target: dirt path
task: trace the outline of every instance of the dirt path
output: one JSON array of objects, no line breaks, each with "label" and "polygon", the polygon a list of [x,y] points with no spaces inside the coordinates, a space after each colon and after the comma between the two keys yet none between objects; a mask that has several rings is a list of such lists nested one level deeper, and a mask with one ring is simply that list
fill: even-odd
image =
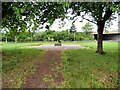
[{"label": "dirt path", "polygon": [[64,79],[64,78],[62,74],[61,69],[62,65],[61,61],[60,57],[61,59],[61,50],[50,50],[46,51],[46,53],[44,57],[44,59],[42,63],[37,63],[36,65],[38,68],[35,73],[30,76],[27,77],[26,82],[26,84],[22,87],[27,88],[45,88],[56,87],[56,85],[58,85],[65,80]]},{"label": "dirt path", "polygon": [[22,87],[27,88],[53,88],[57,86],[63,82],[64,80],[64,76],[63,76],[61,71],[62,71],[61,69],[63,68],[61,60],[61,51],[64,50],[74,49],[78,49],[85,48],[81,46],[76,44],[70,45],[64,44],[66,45],[59,46],[55,46],[51,44],[45,44],[47,45],[33,46],[29,46],[25,48],[33,48],[42,49],[46,51],[46,53],[44,57],[44,59],[42,63],[37,63],[36,65],[38,68],[35,73],[30,76],[28,76],[26,82],[25,82],[26,84]]}]

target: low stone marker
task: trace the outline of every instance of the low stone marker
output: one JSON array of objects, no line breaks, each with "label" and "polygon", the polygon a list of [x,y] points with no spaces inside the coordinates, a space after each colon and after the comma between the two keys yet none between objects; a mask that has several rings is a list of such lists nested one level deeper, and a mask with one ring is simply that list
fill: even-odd
[{"label": "low stone marker", "polygon": [[60,39],[59,41],[54,44],[54,46],[62,46]]},{"label": "low stone marker", "polygon": [[57,42],[53,45],[56,46],[62,46],[62,44],[58,42]]}]

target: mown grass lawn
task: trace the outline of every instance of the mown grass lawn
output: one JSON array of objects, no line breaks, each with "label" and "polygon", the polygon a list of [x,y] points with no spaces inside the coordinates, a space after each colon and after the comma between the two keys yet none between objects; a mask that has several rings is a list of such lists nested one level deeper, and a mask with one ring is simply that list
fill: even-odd
[{"label": "mown grass lawn", "polygon": [[38,42],[34,42],[36,43],[2,43],[2,72],[3,84],[3,88],[7,87],[10,88],[18,88],[22,87],[22,84],[24,84],[25,78],[29,75],[34,73],[34,72],[37,68],[35,64],[38,62],[41,62],[43,60],[42,57],[44,55],[44,51],[36,49],[32,49],[22,48],[20,47],[35,45],[39,45],[42,43]]},{"label": "mown grass lawn", "polygon": [[118,64],[119,66],[118,57],[118,42],[104,42],[104,51],[107,53],[104,55],[100,55],[96,53],[95,54],[96,46],[96,42],[79,42],[79,44],[86,47],[85,49],[74,50],[70,50],[63,52],[63,57],[62,55],[63,60],[64,68],[63,72],[65,76],[65,81],[60,87],[80,88],[113,88],[118,87]]},{"label": "mown grass lawn", "polygon": [[[65,78],[65,82],[64,82],[59,86],[57,87],[68,88],[110,88],[117,87],[118,85],[118,43],[116,42],[104,42],[104,51],[106,52],[105,55],[100,55],[96,53],[95,54],[96,46],[96,42],[62,42],[65,44],[79,44],[86,47],[85,49],[63,51],[62,59],[64,67],[63,72]],[[30,43],[2,43],[2,63],[3,87],[15,88],[19,88],[22,87],[27,76],[34,73],[37,68],[35,64],[38,62],[42,62],[43,58],[45,52],[41,50],[36,49],[32,49],[22,48],[20,47],[35,45],[48,44],[52,44],[55,42],[34,42]]]},{"label": "mown grass lawn", "polygon": [[21,43],[7,42],[8,43],[4,42],[0,42],[0,43],[2,46],[2,50],[11,50],[16,49],[27,46],[33,46],[45,44],[53,44],[55,42],[44,42],[40,41],[42,42],[25,42]]}]

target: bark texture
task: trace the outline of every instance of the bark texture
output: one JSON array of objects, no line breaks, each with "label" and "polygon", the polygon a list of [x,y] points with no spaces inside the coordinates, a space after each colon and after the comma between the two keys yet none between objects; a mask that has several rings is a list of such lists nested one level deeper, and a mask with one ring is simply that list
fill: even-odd
[{"label": "bark texture", "polygon": [[98,31],[97,39],[98,43],[97,41],[97,48],[96,53],[102,54],[106,53],[103,51],[103,34],[105,23],[110,17],[112,14],[113,13],[112,10],[108,9],[107,9],[102,19],[102,14],[101,15],[102,20],[101,18],[101,20],[97,21],[97,26],[98,28],[97,33]]},{"label": "bark texture", "polygon": [[105,22],[103,21],[102,21],[98,22],[97,26],[98,24],[98,28],[97,33],[98,31],[97,40],[97,48],[96,52],[102,54],[104,54],[103,47],[103,33]]}]

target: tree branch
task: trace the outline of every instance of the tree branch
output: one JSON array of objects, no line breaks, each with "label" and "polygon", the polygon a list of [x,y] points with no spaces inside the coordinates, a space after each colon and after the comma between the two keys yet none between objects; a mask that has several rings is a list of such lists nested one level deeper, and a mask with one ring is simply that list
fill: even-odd
[{"label": "tree branch", "polygon": [[[80,16],[84,19],[88,21],[97,25],[97,23],[86,18],[85,19],[83,15],[81,15],[83,16],[79,15]],[[74,19],[75,17],[79,16],[76,14],[77,15],[73,16],[71,20],[74,20],[72,23],[74,23],[77,18],[75,20]]]},{"label": "tree branch", "polygon": [[113,13],[112,10],[108,9],[105,14],[103,18],[103,21],[107,21],[112,14]]},{"label": "tree branch", "polygon": [[84,19],[97,25],[97,23],[86,18],[83,17],[85,16],[80,16]]},{"label": "tree branch", "polygon": [[76,22],[75,21],[79,18],[75,18],[75,20],[73,20],[72,24]]}]

